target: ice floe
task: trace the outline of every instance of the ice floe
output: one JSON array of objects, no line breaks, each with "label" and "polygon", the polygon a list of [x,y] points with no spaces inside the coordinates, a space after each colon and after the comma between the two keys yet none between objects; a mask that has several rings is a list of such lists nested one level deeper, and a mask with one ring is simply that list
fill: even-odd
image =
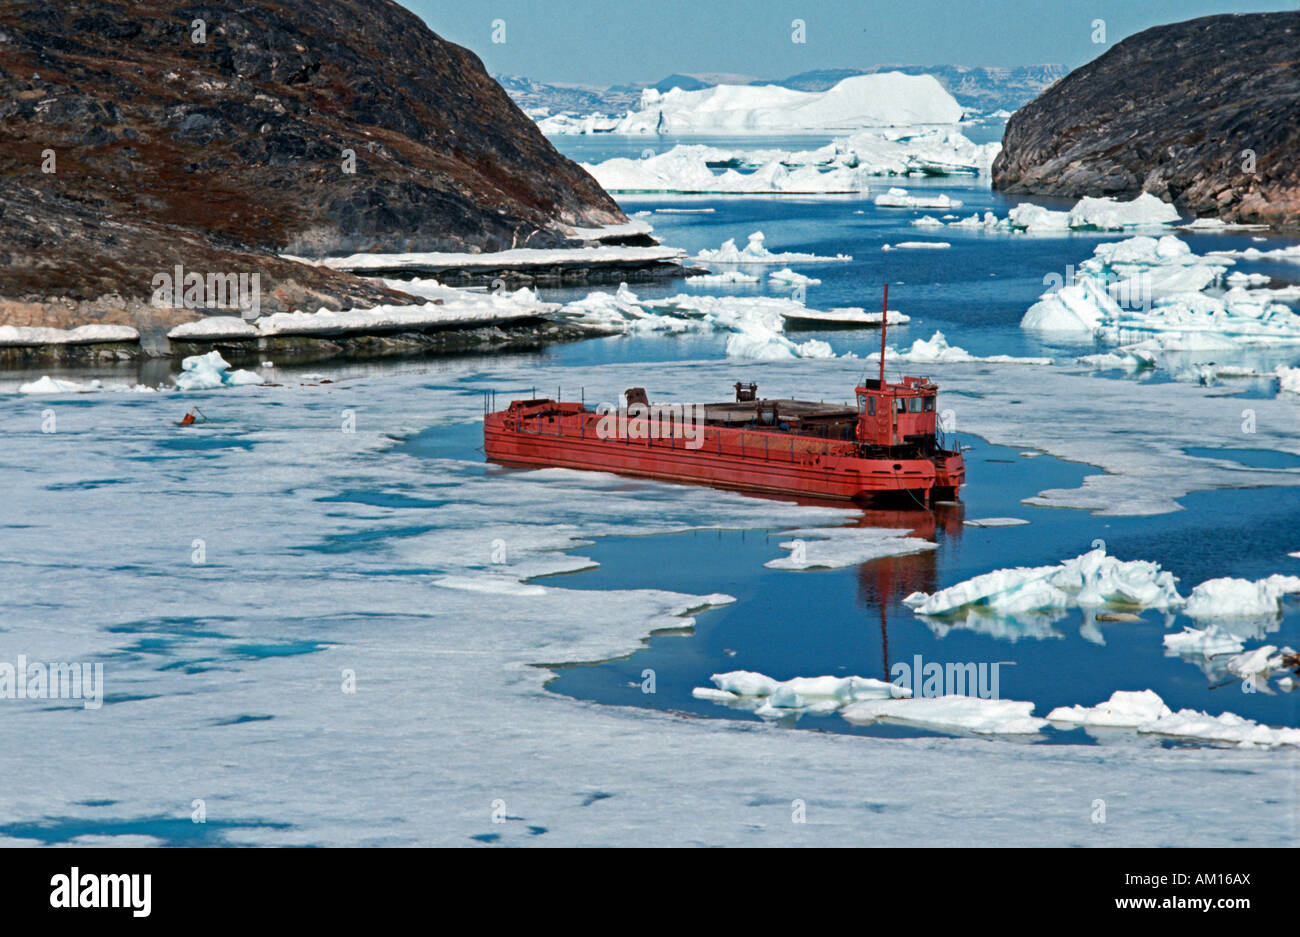
[{"label": "ice floe", "polygon": [[828,714],[859,701],[910,697],[911,689],[900,685],[872,678],[856,677],[797,677],[783,682],[759,673],[744,670],[711,675],[714,687],[697,687],[691,693],[695,697],[750,711],[764,718],[781,719],[804,714]]},{"label": "ice floe", "polygon": [[[638,159],[620,157],[583,165],[608,192],[666,192],[688,194],[867,194],[870,177],[972,175],[987,172],[1001,145],[996,142],[977,146],[954,128],[923,127],[864,130],[813,150],[726,149],[698,144],[680,144],[662,153],[649,153]],[[655,209],[659,212],[714,211],[710,209]]]},{"label": "ice floe", "polygon": [[892,187],[887,192],[874,197],[874,204],[880,207],[952,209],[961,207],[962,201],[953,199],[946,194],[928,195],[911,195],[906,188]]},{"label": "ice floe", "polygon": [[1201,629],[1186,627],[1182,632],[1163,635],[1163,644],[1169,652],[1184,656],[1199,656],[1207,658],[1238,653],[1245,647],[1239,637],[1214,625]]},{"label": "ice floe", "polygon": [[782,334],[785,318],[801,316],[811,311],[801,303],[782,297],[756,296],[743,297],[681,294],[658,300],[642,300],[623,283],[615,294],[598,291],[564,306],[559,315],[597,327],[622,332],[730,332],[725,348],[728,357],[764,360],[786,360],[798,358],[830,358],[834,353],[829,343],[814,339],[796,343]]},{"label": "ice floe", "polygon": [[716,161],[729,162],[735,159],[725,151],[698,145],[680,145],[664,153],[636,159],[617,157],[595,164],[584,164],[584,168],[608,191],[616,193],[755,194],[866,194],[869,173],[864,170],[842,166],[823,168],[809,165],[789,167],[775,158],[750,171],[740,172],[731,167],[716,173],[709,163]]},{"label": "ice floe", "polygon": [[919,250],[932,249],[948,249],[952,245],[948,242],[928,242],[907,241],[894,244],[883,244],[881,249],[885,251],[901,249]]},{"label": "ice floe", "polygon": [[672,262],[682,260],[686,253],[678,248],[600,245],[559,249],[517,248],[502,251],[469,253],[431,252],[360,253],[320,258],[308,258],[292,255],[281,255],[285,259],[307,264],[358,273],[406,270],[436,274],[442,271],[469,269],[513,269],[550,268],[596,264],[642,264]]},{"label": "ice floe", "polygon": [[18,393],[32,395],[105,392],[125,392],[142,393],[155,392],[155,388],[140,384],[130,385],[117,382],[106,382],[96,379],[88,381],[76,381],[54,378],[46,375],[35,381],[22,383],[17,388]]},{"label": "ice floe", "polygon": [[689,283],[693,285],[755,284],[761,282],[759,277],[733,270],[719,273],[697,275],[690,278]]},{"label": "ice floe", "polygon": [[699,251],[696,260],[715,264],[779,264],[821,262],[847,262],[852,260],[852,256],[841,254],[826,256],[806,253],[792,252],[774,253],[765,246],[765,235],[760,230],[749,234],[745,248],[738,248],[734,239],[727,239],[719,249],[704,249]]},{"label": "ice floe", "polygon": [[787,267],[780,270],[769,273],[769,281],[779,285],[800,286],[804,287],[821,284],[822,280],[798,273]]},{"label": "ice floe", "polygon": [[875,528],[819,528],[789,531],[786,535],[793,538],[780,543],[781,548],[790,551],[789,555],[767,561],[764,565],[769,568],[791,570],[832,569],[858,565],[882,557],[912,554],[937,549],[935,543],[919,538],[908,536],[906,530]]},{"label": "ice floe", "polygon": [[1131,729],[1139,733],[1198,741],[1227,743],[1248,746],[1272,747],[1281,745],[1300,746],[1300,729],[1269,727],[1231,713],[1214,716],[1188,709],[1173,712],[1158,694],[1150,690],[1137,691],[1116,691],[1108,701],[1089,707],[1079,705],[1057,708],[1048,713],[1048,722],[1064,726],[1098,729]]},{"label": "ice floe", "polygon": [[852,703],[840,710],[841,717],[852,723],[867,724],[883,721],[946,732],[969,733],[980,735],[1035,735],[1048,725],[1047,721],[1032,715],[1034,704],[1030,702],[951,695],[910,699],[875,699]]},{"label": "ice floe", "polygon": [[[1113,231],[1169,227],[1179,220],[1177,210],[1171,205],[1148,193],[1144,193],[1127,202],[1107,197],[1084,197],[1068,210],[1055,210],[1031,203],[1020,203],[1001,220],[990,210],[947,222],[947,227],[975,230],[1049,234],[1077,231]],[[939,226],[944,223],[929,215],[911,222],[921,226]]]},{"label": "ice floe", "polygon": [[990,517],[984,518],[965,519],[964,524],[966,526],[980,528],[989,528],[1019,526],[1029,524],[1029,521],[1021,518],[1009,517]]}]

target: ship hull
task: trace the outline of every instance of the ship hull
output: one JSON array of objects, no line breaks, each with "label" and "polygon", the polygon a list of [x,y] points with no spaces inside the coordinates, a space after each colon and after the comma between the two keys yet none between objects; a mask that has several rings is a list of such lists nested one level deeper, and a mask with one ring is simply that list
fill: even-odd
[{"label": "ship hull", "polygon": [[641,432],[619,435],[601,434],[597,415],[580,412],[530,420],[502,412],[485,415],[485,453],[490,461],[513,466],[560,467],[703,485],[760,494],[861,502],[892,493],[908,494],[919,499],[954,498],[965,477],[960,453],[943,453],[933,459],[858,458],[854,444],[773,432],[706,426],[694,441],[671,429],[657,432],[658,426],[641,427]]}]

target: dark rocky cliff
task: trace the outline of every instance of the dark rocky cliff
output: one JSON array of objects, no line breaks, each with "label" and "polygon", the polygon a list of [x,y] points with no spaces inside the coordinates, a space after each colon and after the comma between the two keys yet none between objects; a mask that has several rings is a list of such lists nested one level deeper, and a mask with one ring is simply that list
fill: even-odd
[{"label": "dark rocky cliff", "polygon": [[[559,154],[488,75],[476,55],[435,35],[413,14],[389,0],[224,0],[216,2],[7,0],[0,11],[0,324],[63,326],[102,321],[157,329],[195,314],[147,308],[152,276],[177,264],[199,271],[255,271],[261,273],[264,313],[295,307],[368,305],[394,296],[359,278],[282,260],[276,255],[419,250],[469,251],[562,245],[561,225],[594,225],[625,220],[615,203],[584,170]],[[345,149],[355,153],[355,173],[345,172]],[[203,20],[204,42],[196,42],[196,20]]]},{"label": "dark rocky cliff", "polygon": [[1002,151],[993,165],[993,187],[1006,192],[1080,197],[1106,195],[1131,197],[1145,190],[1172,202],[1187,214],[1290,227],[1300,225],[1300,12],[1212,16],[1150,29],[1124,40],[1094,61],[1074,71],[1015,113],[1007,124]]}]

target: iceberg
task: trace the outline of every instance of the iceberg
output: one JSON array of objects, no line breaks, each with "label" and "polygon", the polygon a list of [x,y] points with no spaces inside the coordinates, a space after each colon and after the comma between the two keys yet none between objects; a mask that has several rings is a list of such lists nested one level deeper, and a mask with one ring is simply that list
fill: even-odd
[{"label": "iceberg", "polygon": [[1236,578],[1221,578],[1209,580],[1196,586],[1189,597],[1184,611],[1189,617],[1199,620],[1213,620],[1239,618],[1279,618],[1282,613],[1281,603],[1283,595],[1300,593],[1300,577],[1276,574],[1264,579],[1253,581]]},{"label": "iceberg", "polygon": [[1181,606],[1183,601],[1176,588],[1176,579],[1156,563],[1145,561],[1123,561],[1107,555],[1103,546],[1055,566],[1021,567],[991,571],[931,594],[916,592],[902,600],[918,615],[949,615],[975,607],[999,614],[1013,614],[1061,609],[1074,606],[1116,605],[1167,610]]},{"label": "iceberg", "polygon": [[230,366],[217,350],[204,355],[185,357],[182,362],[182,370],[175,380],[176,387],[182,391],[204,390],[246,385],[257,385],[263,383],[261,376],[249,371],[241,370],[230,372]]},{"label": "iceberg", "polygon": [[599,118],[547,117],[538,122],[544,134],[605,132],[636,135],[709,135],[814,133],[872,127],[959,123],[963,109],[933,76],[889,72],[848,77],[823,92],[805,92],[774,85],[723,85],[692,91],[675,88],[664,93],[652,88],[643,90],[639,108],[613,123]]}]

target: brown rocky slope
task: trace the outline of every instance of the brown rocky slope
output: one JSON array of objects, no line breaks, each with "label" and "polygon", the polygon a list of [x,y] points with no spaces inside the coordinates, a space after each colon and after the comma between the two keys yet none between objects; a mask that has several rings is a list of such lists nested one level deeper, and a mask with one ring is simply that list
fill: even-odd
[{"label": "brown rocky slope", "polygon": [[1172,202],[1186,214],[1285,227],[1300,226],[1300,11],[1212,16],[1149,29],[1124,40],[1092,62],[1073,71],[1011,116],[993,170],[993,188],[1006,192],[1076,197],[1105,195],[1131,197],[1145,191]]},{"label": "brown rocky slope", "polygon": [[[0,325],[68,326],[99,322],[159,331],[201,313],[149,306],[153,276],[181,264],[187,271],[260,273],[263,314],[294,308],[365,306],[402,297],[355,276],[282,260],[281,252],[311,256],[354,251],[470,251],[561,246],[566,225],[592,226],[626,220],[614,202],[582,168],[560,155],[490,77],[474,53],[438,38],[418,17],[389,0],[96,0],[88,2],[9,0],[0,11]],[[346,172],[346,150],[355,154],[355,172]]]}]

